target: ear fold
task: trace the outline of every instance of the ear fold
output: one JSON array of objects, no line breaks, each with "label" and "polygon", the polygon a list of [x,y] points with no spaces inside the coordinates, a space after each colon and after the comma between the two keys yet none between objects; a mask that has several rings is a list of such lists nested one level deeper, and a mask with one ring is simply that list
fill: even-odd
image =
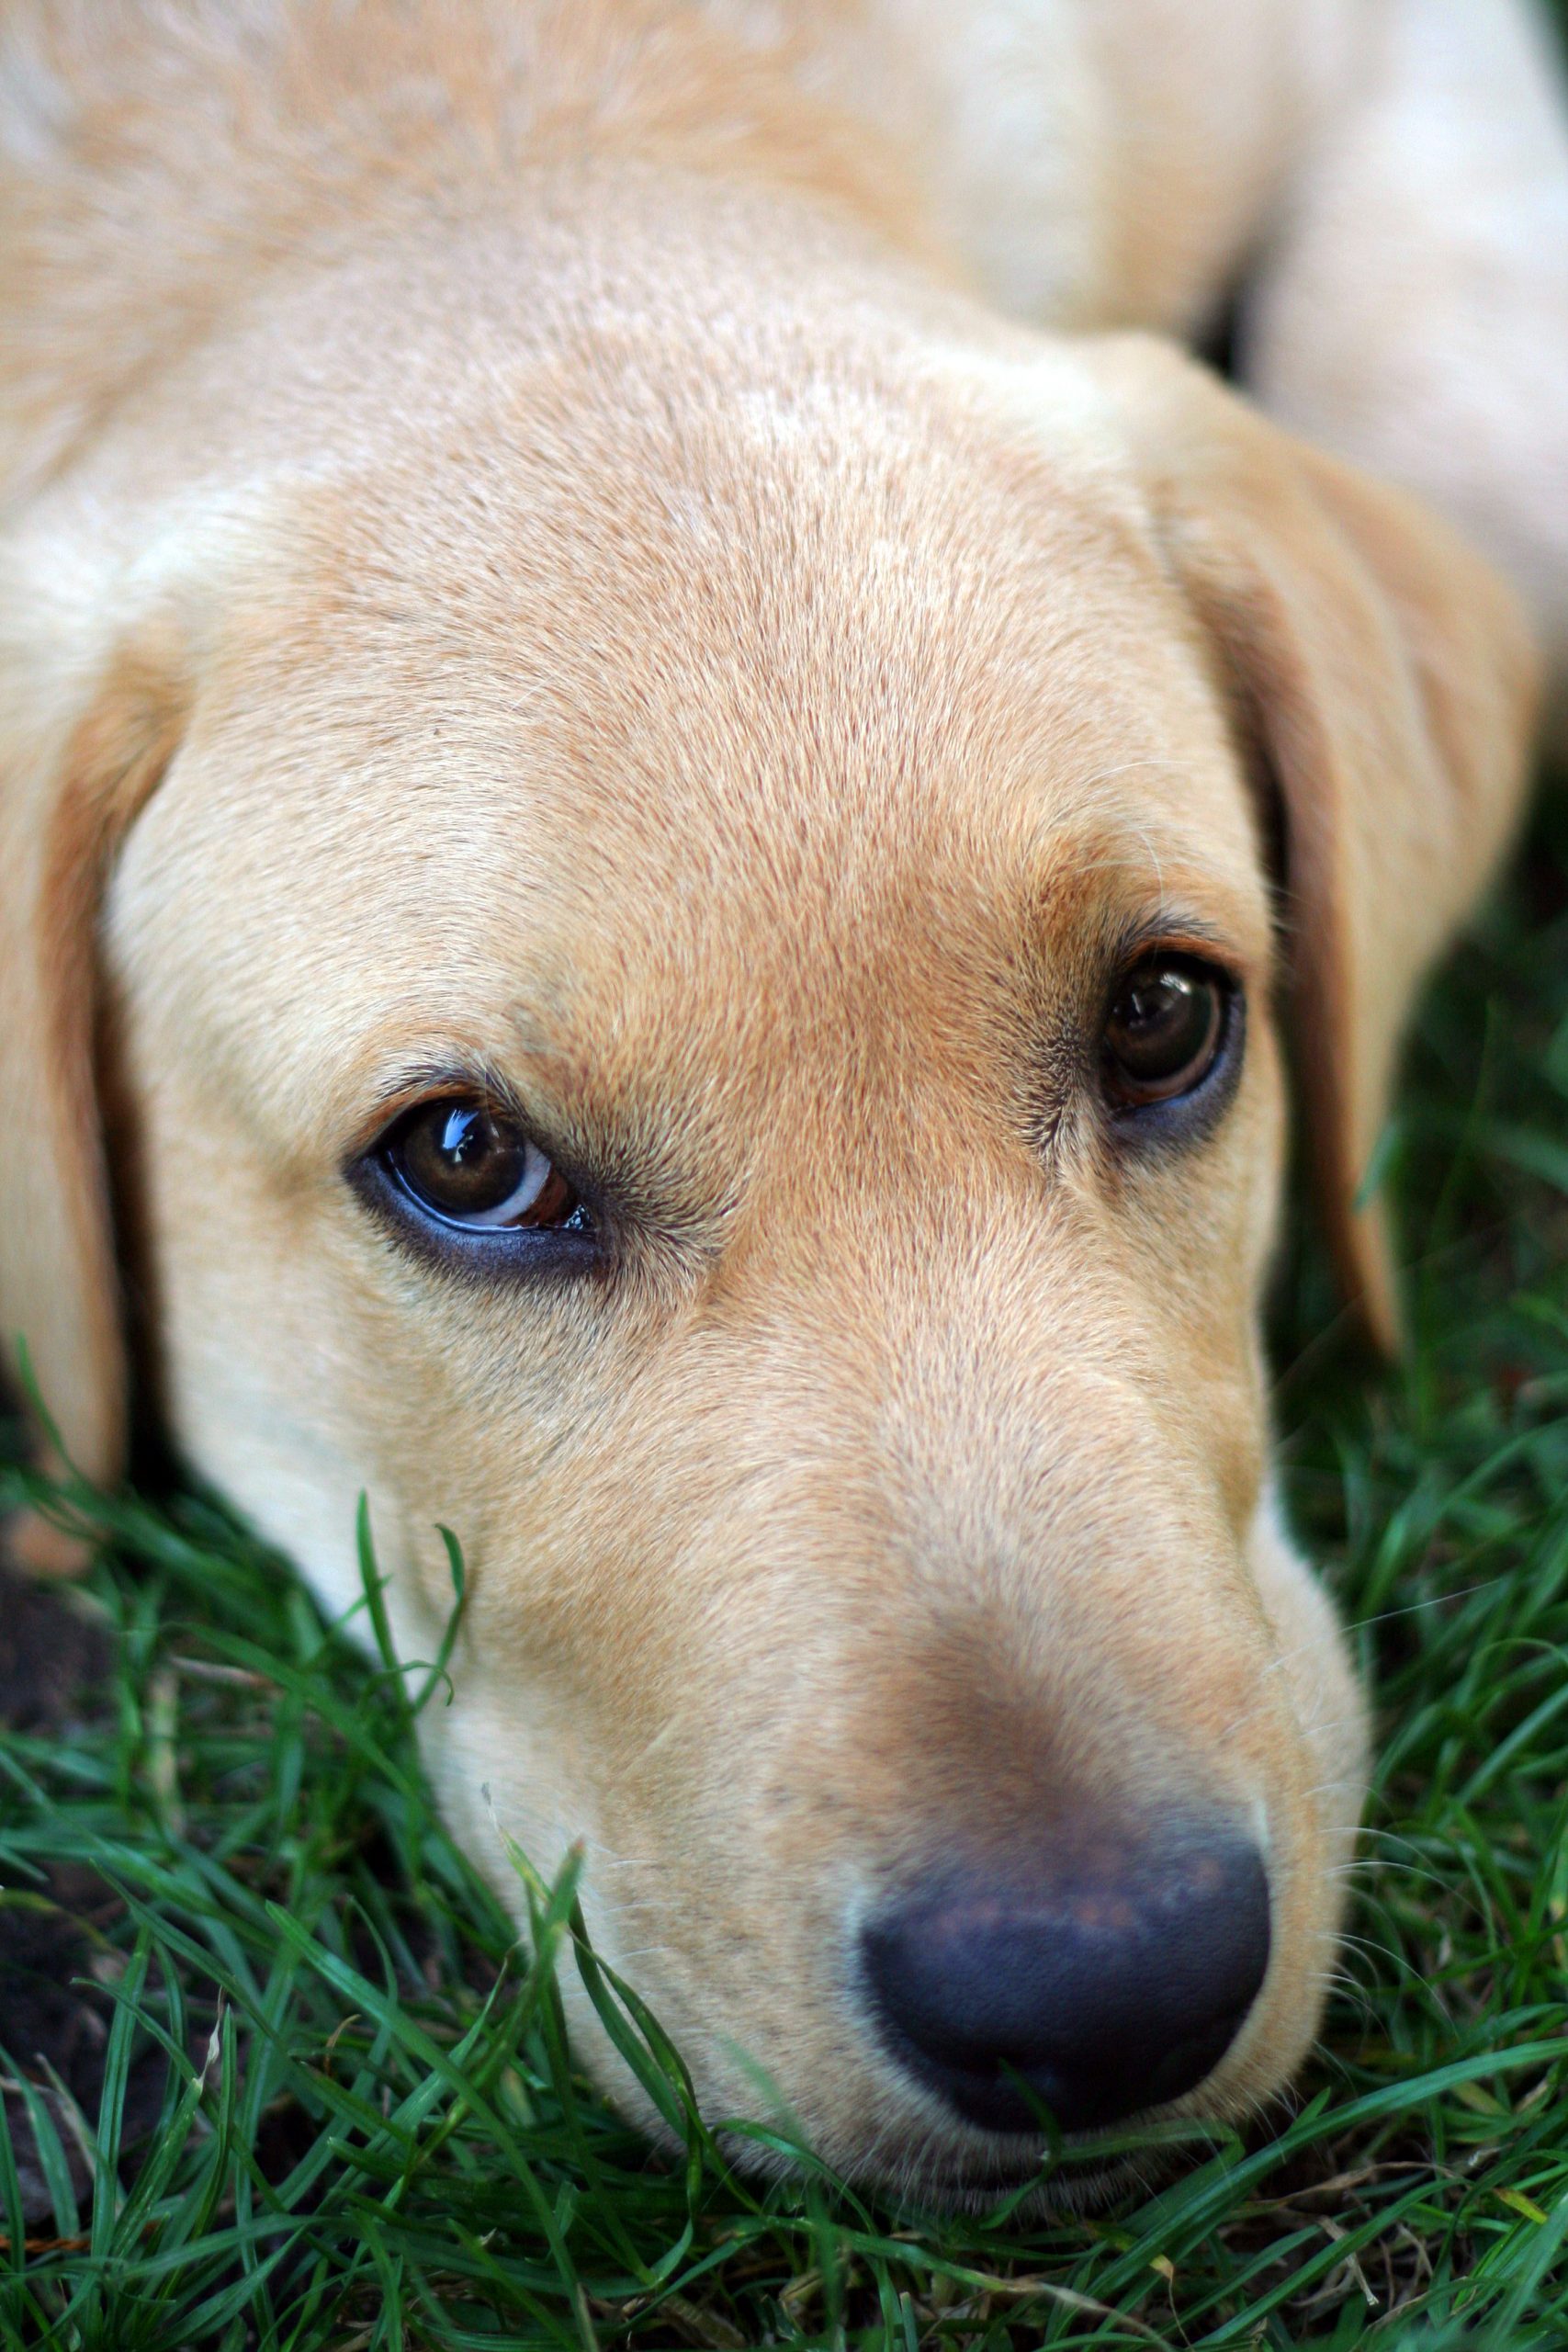
[{"label": "ear fold", "polygon": [[[161,632],[145,632],[118,654],[86,708],[7,737],[0,750],[0,1337],[13,1366],[22,1341],[45,1407],[74,1466],[94,1480],[112,1479],[122,1467],[127,1430],[127,1379],[107,1173],[96,1089],[95,933],[102,889],[118,841],[171,757],[184,713]],[[47,1544],[30,1544],[39,1565],[57,1565]]]},{"label": "ear fold", "polygon": [[1363,1195],[1383,1124],[1403,1024],[1423,973],[1492,874],[1522,801],[1536,718],[1537,660],[1519,605],[1482,560],[1412,498],[1364,478],[1276,429],[1196,366],[1141,338],[1118,339],[1100,349],[1104,378],[1130,430],[1161,548],[1209,642],[1242,740],[1269,778],[1282,817],[1286,922],[1296,1048],[1307,1144],[1337,1267],[1377,1342],[1392,1352],[1400,1336],[1397,1295],[1382,1203]]}]

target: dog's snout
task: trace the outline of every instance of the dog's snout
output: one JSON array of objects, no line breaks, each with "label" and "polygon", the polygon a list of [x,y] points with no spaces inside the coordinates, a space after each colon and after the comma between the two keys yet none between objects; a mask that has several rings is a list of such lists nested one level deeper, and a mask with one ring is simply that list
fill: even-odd
[{"label": "dog's snout", "polygon": [[1038,1858],[1029,1869],[947,1871],[869,1921],[861,1939],[867,1986],[883,2039],[899,2062],[967,2121],[993,2132],[1037,2132],[1043,2105],[1067,2132],[1101,2126],[1178,2098],[1204,2080],[1230,2045],[1262,1984],[1270,1946],[1269,1895],[1262,1858],[1249,1839],[1232,1833]]}]

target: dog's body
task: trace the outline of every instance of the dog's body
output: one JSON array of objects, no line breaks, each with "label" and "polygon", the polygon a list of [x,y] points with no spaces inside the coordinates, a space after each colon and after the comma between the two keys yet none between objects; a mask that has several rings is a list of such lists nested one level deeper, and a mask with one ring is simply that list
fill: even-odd
[{"label": "dog's body", "polygon": [[[1272,232],[1250,343],[1269,398],[1392,470],[1391,386],[1416,423],[1400,464],[1508,561],[1551,637],[1563,616],[1562,413],[1519,430],[1543,349],[1568,350],[1562,269],[1517,232],[1523,203],[1568,208],[1568,154],[1542,62],[1508,6],[1342,5],[901,6],[276,0],[117,9],[12,3],[1,83],[0,935],[10,1098],[0,1298],[74,1458],[109,1476],[124,1445],[125,1388],[99,1098],[152,1389],[182,1449],[348,1607],[355,1495],[367,1487],[406,1654],[428,1657],[448,1594],[437,1521],[464,1543],[473,1597],[430,1758],[458,1830],[507,1883],[487,1804],[544,1866],[585,1838],[592,1925],[683,2042],[711,2112],[756,2105],[752,2060],[830,2157],[953,2189],[1029,2164],[1038,2146],[998,2087],[1016,2064],[1070,2121],[1169,2103],[1234,2112],[1285,2080],[1314,2028],[1362,1780],[1361,1709],[1326,1607],[1274,1517],[1257,1309],[1274,1234],[1283,1124],[1269,835],[1283,825],[1307,1124],[1337,1258],[1378,1327],[1393,1317],[1375,1204],[1360,1198],[1404,1005],[1506,836],[1529,743],[1531,653],[1508,593],[1424,510],[1288,440],[1172,353],[1137,338],[1077,344],[1003,322],[1195,330]],[[1396,339],[1353,326],[1410,256],[1362,235],[1322,305],[1334,221],[1374,167],[1407,204],[1387,114],[1450,125],[1482,160],[1421,235],[1434,286]],[[485,1102],[527,1167],[571,1170],[548,1227],[430,1218],[419,1107]],[[1052,2040],[1091,1973],[1121,1983],[1158,1923],[1209,1974],[1109,2093],[1104,2016]],[[1129,1096],[1111,1044],[1136,976],[1213,1014],[1201,1078],[1170,1097]],[[1069,1921],[1050,2018],[953,2031],[931,2008],[1011,1973]],[[1474,283],[1448,254],[1484,256],[1494,369],[1475,398]]]}]

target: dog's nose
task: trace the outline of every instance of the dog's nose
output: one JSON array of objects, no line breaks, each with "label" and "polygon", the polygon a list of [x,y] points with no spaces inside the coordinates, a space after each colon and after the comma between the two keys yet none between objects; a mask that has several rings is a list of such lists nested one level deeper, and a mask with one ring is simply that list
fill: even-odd
[{"label": "dog's nose", "polygon": [[862,1943],[868,1988],[885,2041],[903,2064],[968,2121],[997,2132],[1038,2132],[1041,2104],[1066,2132],[1098,2127],[1176,2098],[1206,2077],[1233,2041],[1263,1981],[1270,1945],[1269,1884],[1260,1854],[1248,1839],[1228,1833],[1139,1844],[1135,1850],[1077,1849],[1011,1873],[963,1870],[926,1883],[866,1926]]}]

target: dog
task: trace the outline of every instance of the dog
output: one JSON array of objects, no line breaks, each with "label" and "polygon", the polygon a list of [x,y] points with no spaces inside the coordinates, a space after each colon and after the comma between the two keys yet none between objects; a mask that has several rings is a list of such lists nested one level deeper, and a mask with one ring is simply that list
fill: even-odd
[{"label": "dog", "polygon": [[[959,2200],[1032,2175],[1047,2138],[1156,2116],[1242,2117],[1288,2085],[1317,2027],[1365,1779],[1367,1715],[1334,1614],[1277,1508],[1259,1311],[1280,1218],[1288,1059],[1334,1262],[1372,1336],[1395,1344],[1398,1286],[1371,1169],[1411,994],[1503,854],[1564,643],[1568,236],[1568,141],[1542,40],[1511,0],[974,1],[8,0],[0,67],[0,1316],[78,1470],[119,1475],[131,1396],[340,1613],[356,1600],[355,1500],[366,1494],[401,1656],[431,1658],[453,1600],[442,1524],[468,1564],[451,1702],[424,1713],[426,1758],[455,1832],[520,1913],[507,1838],[549,1871],[581,1840],[591,1932],[674,2035],[710,2118],[783,2113],[844,2173]],[[1186,354],[1249,269],[1239,394]],[[582,2058],[628,2112],[661,2128],[584,1998],[568,1990]]]}]

